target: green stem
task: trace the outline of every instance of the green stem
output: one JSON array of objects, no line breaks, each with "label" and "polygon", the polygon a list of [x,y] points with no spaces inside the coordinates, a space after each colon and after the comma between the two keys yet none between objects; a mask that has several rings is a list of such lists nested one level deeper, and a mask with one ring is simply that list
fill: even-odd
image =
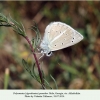
[{"label": "green stem", "polygon": [[9,77],[9,69],[7,67],[5,71],[4,84],[4,89],[7,89],[8,85]]}]

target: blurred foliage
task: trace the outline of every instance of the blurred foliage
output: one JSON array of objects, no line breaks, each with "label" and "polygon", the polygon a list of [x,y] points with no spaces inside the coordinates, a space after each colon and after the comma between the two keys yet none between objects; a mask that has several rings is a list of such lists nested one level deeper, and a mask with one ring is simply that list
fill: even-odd
[{"label": "blurred foliage", "polygon": [[[3,1],[5,2],[0,2],[0,12],[8,16],[10,14],[15,20],[19,20],[20,21],[24,24],[26,31],[31,39],[35,35],[32,31],[28,29],[32,24],[33,19],[38,24],[39,30],[43,36],[44,31],[46,26],[51,22],[56,21],[60,21],[70,25],[84,36],[84,40],[77,44],[73,46],[55,52],[54,51],[52,56],[48,58],[49,57],[45,57],[40,61],[43,62],[42,67],[43,70],[46,78],[50,85],[55,87],[54,81],[51,79],[50,74],[55,78],[58,86],[58,89],[99,89],[100,87],[100,2],[98,1],[45,1],[37,1],[39,2],[33,1]],[[31,65],[33,59],[30,55],[30,50],[29,52],[28,44],[25,42],[26,41],[16,34],[10,29],[2,27],[3,28],[0,28],[0,77],[0,88],[4,88],[4,77],[6,68],[9,68],[10,73],[9,78],[8,89],[30,89],[34,88],[37,89],[41,87],[24,69],[21,62],[22,58],[24,59],[28,59],[28,61]]]}]

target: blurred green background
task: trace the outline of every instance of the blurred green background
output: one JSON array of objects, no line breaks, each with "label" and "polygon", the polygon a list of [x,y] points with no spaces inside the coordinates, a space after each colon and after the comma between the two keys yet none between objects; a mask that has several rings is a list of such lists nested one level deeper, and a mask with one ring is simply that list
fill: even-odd
[{"label": "blurred green background", "polygon": [[[11,15],[13,19],[17,20],[18,22],[22,22],[25,27],[26,32],[28,35],[30,39],[36,34],[28,28],[32,25],[32,23],[33,19],[37,23],[42,36],[43,36],[45,28],[50,22],[56,21],[60,21],[65,23],[71,26],[76,30],[81,33],[84,37],[84,39],[79,43],[73,46],[55,52],[54,51],[52,56],[50,57],[43,57],[41,61],[42,63],[42,68],[44,72],[45,76],[51,87],[55,88],[55,85],[53,81],[50,77],[50,74],[54,77],[57,83],[59,89],[100,89],[100,2],[98,1],[36,1],[16,1],[10,2],[12,1],[7,1],[1,2],[0,0],[0,13],[2,13],[7,16]],[[0,27],[0,89],[4,89],[5,79],[5,73],[8,68],[9,74],[8,86],[7,89],[40,89],[41,87],[27,72],[24,68],[22,64],[22,58],[27,59],[28,59],[29,63],[33,62],[33,58],[31,58],[30,53],[29,47],[27,43],[24,38],[23,38],[17,34],[15,34],[11,28],[4,27]]]}]

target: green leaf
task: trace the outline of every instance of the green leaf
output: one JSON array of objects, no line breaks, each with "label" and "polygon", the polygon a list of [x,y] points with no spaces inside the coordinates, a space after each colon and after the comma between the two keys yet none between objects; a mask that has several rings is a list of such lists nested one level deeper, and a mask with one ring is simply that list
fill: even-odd
[{"label": "green leaf", "polygon": [[68,72],[73,73],[71,74],[76,74],[76,75],[80,73],[73,67],[69,66],[65,64],[60,64],[61,68]]},{"label": "green leaf", "polygon": [[36,76],[34,69],[35,63],[33,64],[32,69],[30,67],[27,62],[23,59],[22,58],[22,62],[24,67],[29,74],[36,80],[40,83],[42,82],[40,82],[40,78],[37,74]]},{"label": "green leaf", "polygon": [[40,77],[37,75],[36,74],[34,70],[35,64],[35,62],[32,67],[32,72],[31,70],[32,74],[36,80],[40,83]]},{"label": "green leaf", "polygon": [[44,79],[45,83],[45,85],[47,85],[51,90],[52,88],[46,79]]},{"label": "green leaf", "polygon": [[0,26],[12,27],[11,26],[9,23],[9,19],[7,17],[0,13]]},{"label": "green leaf", "polygon": [[30,73],[31,71],[29,68],[29,66],[27,62],[23,59],[22,58],[22,63],[25,69]]},{"label": "green leaf", "polygon": [[24,27],[22,23],[19,23],[10,17],[10,19],[13,24],[10,25],[12,26],[14,31],[20,35],[24,36],[25,38],[26,35]]},{"label": "green leaf", "polygon": [[54,82],[56,87],[57,90],[58,88],[56,81],[51,74],[50,76]]},{"label": "green leaf", "polygon": [[19,23],[13,19],[12,19],[10,15],[9,14],[10,20],[5,16],[4,15],[0,13],[0,26],[12,27],[14,31],[20,35],[22,35],[24,38],[26,35],[25,30],[23,24],[21,23]]},{"label": "green leaf", "polygon": [[36,36],[32,39],[32,43],[35,49],[36,49],[39,44],[41,40],[41,36],[37,25],[34,20],[33,23],[34,21],[34,25],[31,26],[31,28],[36,34]]}]

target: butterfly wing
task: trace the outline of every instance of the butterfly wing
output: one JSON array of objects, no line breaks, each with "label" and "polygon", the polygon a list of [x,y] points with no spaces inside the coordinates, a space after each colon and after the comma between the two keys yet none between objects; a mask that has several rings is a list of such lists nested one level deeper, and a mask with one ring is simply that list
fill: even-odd
[{"label": "butterfly wing", "polygon": [[59,22],[53,22],[51,23],[46,27],[45,32],[45,40],[46,38],[49,42],[49,43],[56,37],[61,34],[61,32],[65,30],[67,27],[64,27],[66,24]]},{"label": "butterfly wing", "polygon": [[48,30],[45,30],[46,34],[45,35],[48,41],[48,47],[49,47],[51,51],[59,50],[73,45],[79,42],[83,39],[83,36],[79,33],[73,29],[73,28],[66,24],[59,22],[53,22],[55,23],[51,23],[46,29]]}]

